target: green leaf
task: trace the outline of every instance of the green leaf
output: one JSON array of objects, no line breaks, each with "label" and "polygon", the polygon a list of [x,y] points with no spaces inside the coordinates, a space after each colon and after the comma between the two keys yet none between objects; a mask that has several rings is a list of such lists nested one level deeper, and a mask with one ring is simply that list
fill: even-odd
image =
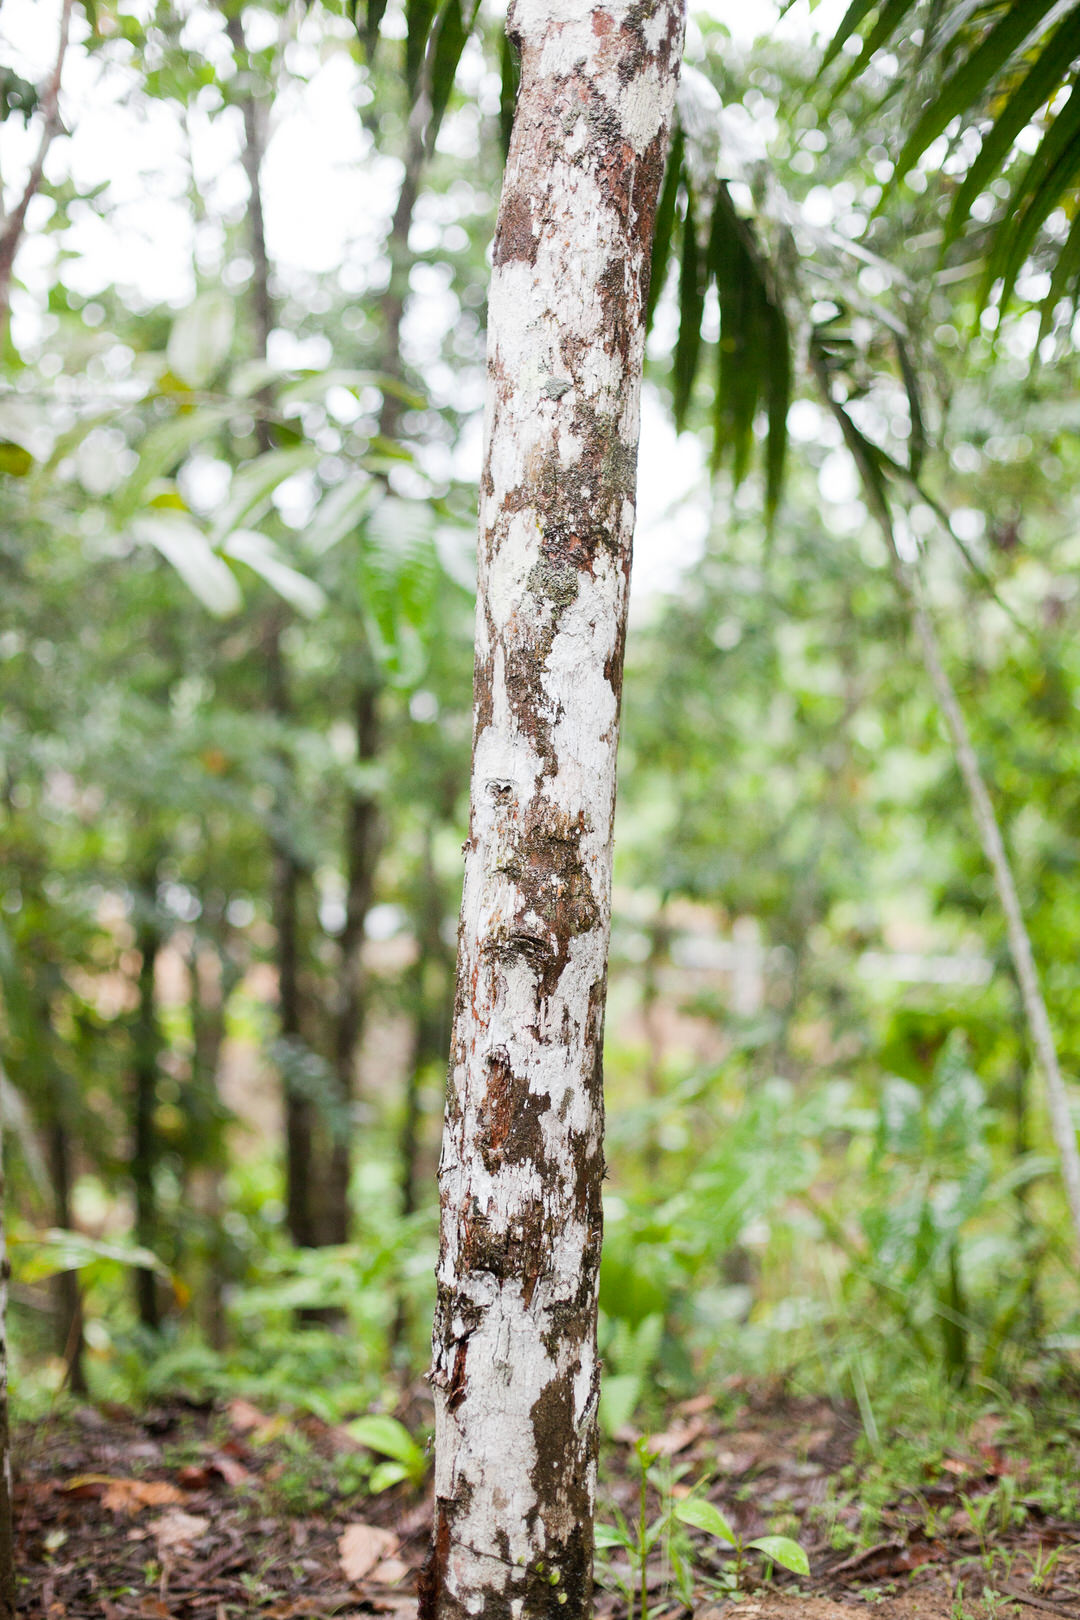
[{"label": "green leaf", "polygon": [[131,525],[131,533],[138,542],[153,546],[168,560],[193,593],[209,611],[217,616],[228,616],[241,606],[241,593],[232,572],[194,523],[179,514],[155,511],[136,518]]},{"label": "green leaf", "polygon": [[973,200],[995,176],[1010,153],[1016,138],[1058,86],[1080,52],[1080,6],[1076,6],[1063,20],[1020,85],[1011,91],[995,123],[983,139],[980,149],[955,196],[945,234],[945,245],[956,239],[967,220]]},{"label": "green leaf", "polygon": [[203,388],[214,378],[227,356],[231,347],[234,325],[233,303],[224,293],[212,292],[201,296],[174,321],[167,345],[168,364],[173,374],[189,387],[195,389]]},{"label": "green leaf", "polygon": [[368,1478],[368,1489],[371,1494],[377,1494],[411,1477],[410,1470],[401,1462],[387,1461],[376,1465]]},{"label": "green leaf", "polygon": [[738,1544],[738,1537],[720,1510],[704,1498],[691,1497],[677,1503],[674,1510],[676,1518],[683,1523],[706,1532],[725,1542],[734,1546]]},{"label": "green leaf", "polygon": [[386,9],[387,0],[367,0],[363,36],[364,43],[369,62],[372,60],[378,41],[380,24]]},{"label": "green leaf", "polygon": [[879,12],[876,22],[865,40],[862,51],[841,79],[835,94],[839,94],[862,73],[878,49],[887,43],[900,26],[908,12],[913,9],[917,0],[887,0]]},{"label": "green leaf", "polygon": [[411,1469],[424,1462],[424,1453],[406,1427],[392,1416],[384,1414],[369,1414],[354,1420],[346,1425],[346,1432],[354,1439],[369,1449],[389,1457]]},{"label": "green leaf", "polygon": [[432,148],[448,104],[462,52],[477,15],[478,1],[472,7],[466,23],[461,0],[447,0],[441,12],[433,47],[431,73],[431,112],[426,135],[428,147]]},{"label": "green leaf", "polygon": [[1039,336],[1040,341],[1047,334],[1055,307],[1072,286],[1074,301],[1076,296],[1076,283],[1080,275],[1080,212],[1071,224],[1068,236],[1060,252],[1052,277],[1050,289],[1043,304]]},{"label": "green leaf", "polygon": [[32,1283],[60,1273],[84,1269],[102,1261],[110,1262],[153,1271],[165,1277],[170,1275],[168,1269],[152,1251],[142,1247],[108,1243],[70,1230],[51,1229],[27,1238],[13,1237],[10,1242],[13,1258],[13,1273],[19,1281]]},{"label": "green leaf", "polygon": [[770,302],[766,324],[766,340],[764,364],[767,424],[766,459],[766,520],[771,523],[778,508],[783,487],[787,447],[787,421],[792,395],[792,362],[790,333],[782,309]]},{"label": "green leaf", "polygon": [[244,563],[256,572],[287,602],[308,618],[316,617],[326,606],[326,596],[318,584],[286,563],[274,542],[257,531],[237,530],[224,541],[221,548],[224,554]]},{"label": "green leaf", "polygon": [[34,456],[22,446],[12,441],[0,441],[0,472],[19,478],[26,477],[34,465]]},{"label": "green leaf", "polygon": [[687,186],[686,212],[683,224],[683,244],[680,268],[679,303],[679,327],[673,366],[673,411],[677,430],[682,430],[691,398],[701,345],[701,327],[705,291],[701,253],[698,247],[693,192]]},{"label": "green leaf", "polygon": [[121,526],[143,505],[149,487],[155,480],[172,472],[192,448],[221,426],[230,411],[209,405],[194,411],[179,413],[150,430],[138,445],[138,464],[128,480],[112,497],[115,521]]},{"label": "green leaf", "polygon": [[518,52],[504,28],[500,44],[500,132],[504,158],[508,152],[520,78],[520,60]]},{"label": "green leaf", "polygon": [[631,1422],[641,1396],[643,1379],[636,1373],[608,1375],[602,1379],[599,1407],[599,1422],[602,1432],[610,1438]]},{"label": "green leaf", "polygon": [[249,462],[233,476],[228,499],[212,524],[211,535],[216,544],[246,520],[253,521],[269,504],[273,491],[290,476],[313,467],[319,459],[319,453],[313,445],[304,445],[268,451]]},{"label": "green leaf", "polygon": [[852,36],[876,3],[876,0],[852,0],[828,46],[822,62],[822,71],[828,68],[840,53],[848,38]]},{"label": "green leaf", "polygon": [[905,143],[896,165],[896,177],[900,177],[914,166],[921,154],[955,117],[968,114],[989,90],[1001,70],[1039,24],[1057,0],[1017,0],[945,83],[940,94],[923,112]]},{"label": "green leaf", "polygon": [[411,93],[416,91],[431,31],[438,10],[438,0],[406,0],[405,6],[406,28],[406,41],[405,64],[406,82]]},{"label": "green leaf", "polygon": [[985,269],[980,301],[984,302],[995,279],[1002,277],[1000,307],[1003,312],[1011,298],[1015,282],[1040,227],[1080,174],[1080,87],[1074,87],[1065,106],[1057,116],[1013,191],[1009,201],[1007,218],[998,229],[994,247]]},{"label": "green leaf", "polygon": [[598,1551],[627,1546],[627,1538],[613,1525],[597,1523],[594,1528],[594,1546]]},{"label": "green leaf", "polygon": [[810,1572],[809,1560],[805,1551],[797,1542],[788,1537],[769,1535],[751,1540],[747,1545],[761,1552],[775,1563],[792,1572],[807,1577]]},{"label": "green leaf", "polygon": [[337,485],[324,497],[303,534],[304,547],[314,556],[322,555],[351,533],[355,532],[370,510],[378,492],[378,484],[364,475],[356,474]]},{"label": "green leaf", "polygon": [[894,340],[903,381],[908,400],[911,425],[911,433],[909,441],[909,469],[913,478],[918,479],[927,448],[927,437],[922,406],[922,393],[920,379],[906,344],[900,334],[894,332]]}]

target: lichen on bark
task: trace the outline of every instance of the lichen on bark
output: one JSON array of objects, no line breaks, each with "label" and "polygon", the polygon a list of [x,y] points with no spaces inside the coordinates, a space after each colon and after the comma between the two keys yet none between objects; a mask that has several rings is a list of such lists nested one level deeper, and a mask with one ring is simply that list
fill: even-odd
[{"label": "lichen on bark", "polygon": [[441,1229],[432,1380],[436,1403],[435,1533],[420,1596],[424,1620],[530,1620],[540,1614],[582,1620],[590,1613],[597,1401],[596,1311],[603,1163],[602,1033],[608,947],[615,769],[633,522],[644,316],[654,215],[682,46],[683,0],[619,0],[588,7],[575,0],[514,0],[508,26],[521,55],[521,81],[494,248],[489,317],[485,468],[481,485],[472,792],[440,1187]]}]

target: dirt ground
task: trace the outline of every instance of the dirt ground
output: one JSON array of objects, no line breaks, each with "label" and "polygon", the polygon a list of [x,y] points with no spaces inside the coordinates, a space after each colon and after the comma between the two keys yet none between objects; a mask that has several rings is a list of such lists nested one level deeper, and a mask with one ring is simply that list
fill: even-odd
[{"label": "dirt ground", "polygon": [[[144,1414],[84,1407],[18,1434],[16,1497],[20,1616],[28,1620],[340,1620],[415,1613],[415,1578],[426,1550],[431,1500],[401,1486],[371,1498],[349,1486],[348,1462],[359,1450],[348,1435],[315,1419],[268,1416],[241,1399],[212,1410],[170,1405]],[[725,1566],[718,1543],[700,1544],[692,1605],[679,1599],[659,1557],[648,1573],[651,1620],[864,1620],[869,1609],[878,1620],[982,1620],[1049,1613],[1080,1620],[1080,1523],[1049,1514],[1024,1462],[998,1435],[993,1420],[979,1420],[964,1446],[943,1457],[918,1487],[898,1484],[891,1500],[877,1476],[872,1536],[868,1535],[860,1468],[853,1461],[857,1425],[851,1413],[820,1402],[749,1388],[733,1402],[728,1391],[722,1420],[712,1396],[683,1403],[652,1442],[678,1493],[705,1476],[716,1482],[708,1492],[745,1538],[781,1528],[799,1539],[810,1557],[809,1581],[777,1571],[767,1586],[748,1572],[737,1597],[724,1590]],[[608,1449],[602,1472],[600,1518],[637,1511],[630,1433]],[[599,1620],[631,1620],[619,1585],[630,1577],[629,1565],[609,1555],[595,1601]],[[416,1429],[427,1420],[420,1389],[400,1413]],[[993,1493],[997,1518],[976,1526],[980,1504]]]}]

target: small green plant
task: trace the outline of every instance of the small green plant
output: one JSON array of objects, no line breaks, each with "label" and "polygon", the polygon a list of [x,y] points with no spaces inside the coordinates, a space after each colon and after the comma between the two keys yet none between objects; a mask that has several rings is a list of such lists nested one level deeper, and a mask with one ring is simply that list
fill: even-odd
[{"label": "small green plant", "polygon": [[978,1499],[974,1499],[961,1492],[961,1500],[979,1544],[981,1563],[988,1574],[992,1568],[995,1554],[989,1544],[989,1522],[995,1507],[995,1498],[992,1492]]},{"label": "small green plant", "polygon": [[404,1480],[416,1489],[422,1487],[427,1473],[428,1460],[425,1450],[398,1420],[386,1414],[368,1414],[346,1424],[346,1432],[363,1446],[387,1459],[372,1470],[368,1482],[368,1490],[374,1495]]},{"label": "small green plant", "polygon": [[810,1572],[807,1554],[801,1545],[790,1537],[773,1535],[745,1539],[738,1534],[715,1505],[700,1497],[691,1497],[677,1503],[674,1512],[680,1522],[710,1534],[733,1548],[736,1584],[741,1588],[748,1563],[748,1553],[757,1552],[765,1562],[766,1577],[774,1563],[798,1575],[808,1576]]},{"label": "small green plant", "polygon": [[[615,1523],[596,1525],[595,1544],[599,1552],[621,1547],[628,1555],[629,1579],[614,1577],[627,1602],[629,1620],[634,1620],[636,1601],[638,1620],[648,1620],[647,1568],[649,1557],[655,1547],[660,1546],[664,1568],[670,1569],[681,1599],[688,1608],[693,1606],[693,1567],[690,1555],[690,1540],[677,1522],[673,1486],[685,1470],[679,1466],[656,1470],[660,1454],[651,1450],[647,1439],[639,1438],[634,1447],[640,1477],[637,1516],[632,1525],[617,1507],[613,1510]],[[650,1521],[648,1509],[648,1494],[650,1487],[660,1498],[660,1512]]]},{"label": "small green plant", "polygon": [[1044,1553],[1044,1548],[1040,1542],[1031,1558],[1031,1585],[1037,1591],[1043,1590],[1066,1549],[1064,1544]]}]

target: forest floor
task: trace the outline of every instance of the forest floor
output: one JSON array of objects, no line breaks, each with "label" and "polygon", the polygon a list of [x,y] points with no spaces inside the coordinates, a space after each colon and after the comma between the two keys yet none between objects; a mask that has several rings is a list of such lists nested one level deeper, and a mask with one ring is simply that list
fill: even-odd
[{"label": "forest floor", "polygon": [[[951,1436],[896,1431],[868,1452],[854,1411],[768,1387],[737,1384],[677,1406],[663,1432],[652,1437],[649,1509],[653,1518],[703,1477],[715,1480],[708,1494],[745,1538],[776,1531],[799,1539],[810,1557],[811,1579],[744,1569],[735,1595],[724,1547],[695,1538],[692,1584],[679,1590],[657,1549],[647,1568],[650,1620],[856,1620],[870,1611],[882,1620],[994,1620],[1000,1615],[1080,1617],[1080,1431],[1058,1418],[981,1416]],[[342,1431],[313,1418],[269,1416],[237,1398],[213,1410],[174,1404],[139,1414],[119,1408],[78,1407],[20,1431],[17,1437],[17,1563],[24,1620],[347,1620],[414,1614],[416,1574],[426,1551],[431,1499],[401,1486],[374,1497],[356,1493],[357,1444]],[[633,1436],[604,1448],[600,1517],[610,1522],[615,1505],[634,1523],[640,1490]],[[633,1582],[630,1561],[618,1549],[604,1554],[596,1608],[599,1620],[632,1620],[623,1591]],[[417,1392],[401,1413],[414,1429],[425,1423],[424,1396]]]}]

